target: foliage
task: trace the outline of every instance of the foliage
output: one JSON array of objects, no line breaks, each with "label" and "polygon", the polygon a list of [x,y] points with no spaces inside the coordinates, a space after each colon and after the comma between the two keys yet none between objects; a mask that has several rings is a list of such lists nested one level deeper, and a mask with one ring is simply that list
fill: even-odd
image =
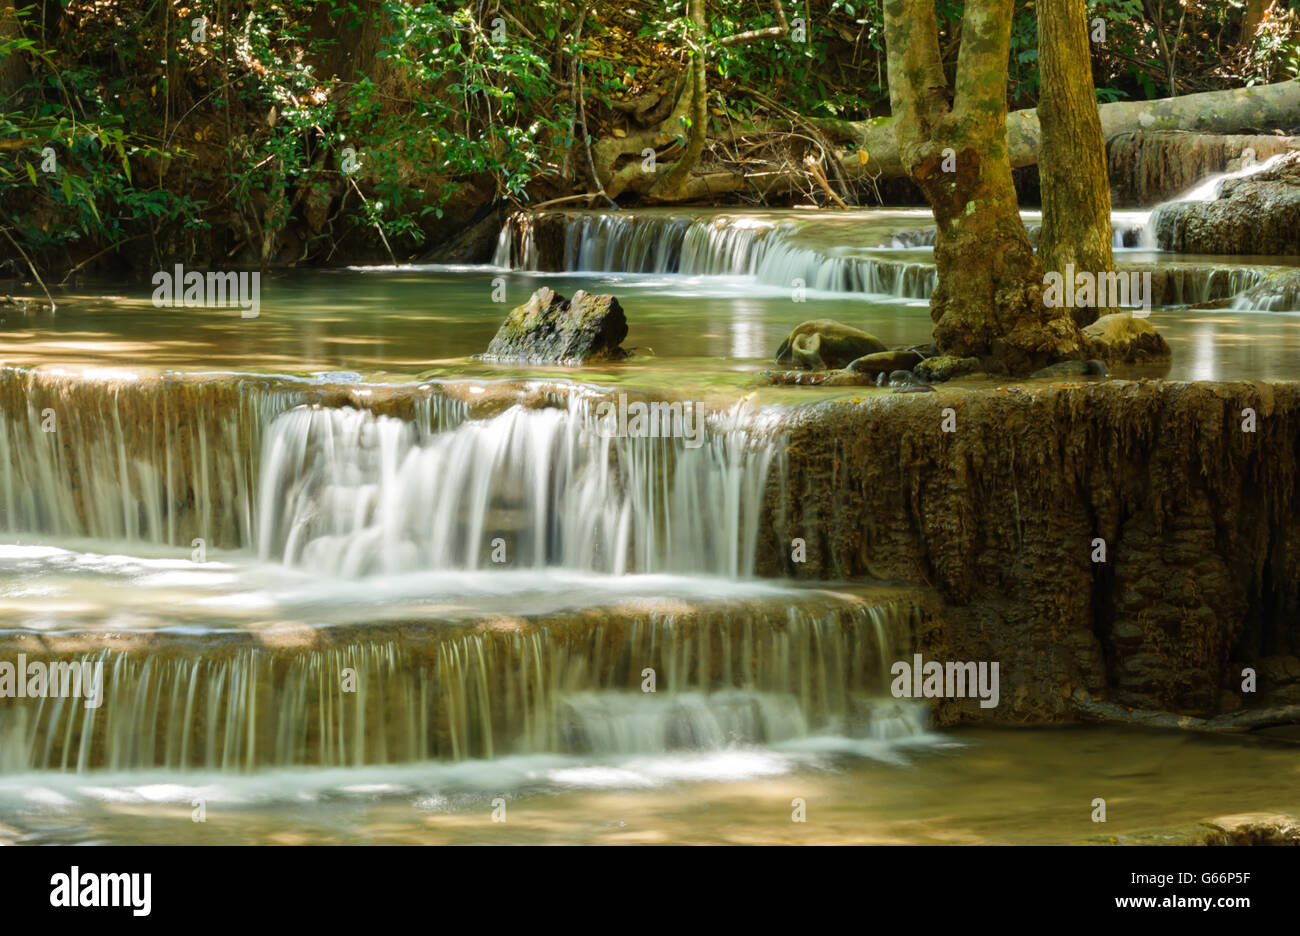
[{"label": "foliage", "polygon": [[[42,263],[65,268],[131,240],[148,240],[156,260],[186,250],[211,257],[266,260],[291,242],[305,261],[324,261],[349,237],[348,255],[383,249],[410,256],[429,238],[465,222],[466,207],[494,197],[522,203],[569,192],[581,174],[583,141],[572,76],[583,93],[585,127],[592,137],[629,131],[618,105],[673,82],[694,49],[684,0],[514,0],[324,0],[249,0],[191,9],[184,0],[70,0],[0,11],[0,225]],[[710,0],[707,8],[710,109],[716,119],[791,115],[866,121],[889,112],[881,0],[784,0],[790,36],[726,45],[708,41],[777,24],[771,0]],[[1089,19],[1104,22],[1106,35],[1093,49],[1098,100],[1136,99],[1278,80],[1300,74],[1300,0],[1278,3],[1253,35],[1243,35],[1246,0],[1088,0]],[[1015,0],[1007,105],[1033,107],[1039,91],[1035,0]],[[955,72],[965,0],[935,0],[944,68]]]}]

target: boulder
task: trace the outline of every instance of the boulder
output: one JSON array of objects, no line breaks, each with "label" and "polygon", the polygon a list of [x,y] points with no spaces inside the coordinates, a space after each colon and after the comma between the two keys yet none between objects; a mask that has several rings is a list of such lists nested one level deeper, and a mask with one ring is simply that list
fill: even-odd
[{"label": "boulder", "polygon": [[1167,358],[1171,355],[1168,345],[1146,318],[1134,316],[1131,312],[1118,312],[1103,316],[1082,330],[1092,357],[1109,364],[1120,363],[1132,364]]},{"label": "boulder", "polygon": [[629,355],[620,345],[628,333],[626,318],[618,300],[611,295],[591,295],[579,289],[569,301],[546,286],[537,290],[526,303],[511,311],[481,359],[494,362],[578,366],[595,361],[621,360]]},{"label": "boulder", "polygon": [[778,349],[775,359],[777,364],[793,365],[806,370],[825,370],[840,369],[863,356],[887,350],[884,344],[873,335],[829,319],[805,321],[796,327]]}]

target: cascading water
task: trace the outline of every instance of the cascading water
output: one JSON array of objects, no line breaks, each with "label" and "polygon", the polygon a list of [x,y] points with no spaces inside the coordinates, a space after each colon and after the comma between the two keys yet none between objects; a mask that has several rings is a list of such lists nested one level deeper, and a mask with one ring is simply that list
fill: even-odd
[{"label": "cascading water", "polygon": [[[844,243],[816,235],[817,221],[779,221],[742,215],[699,217],[658,214],[570,212],[519,213],[511,217],[500,232],[494,265],[529,272],[607,273],[697,277],[746,277],[758,286],[785,290],[800,288],[825,294],[872,296],[914,300],[928,300],[938,282],[935,267],[927,260],[904,259],[896,255],[933,248],[936,229],[922,226],[881,235],[857,234]],[[1261,271],[1245,266],[1156,266],[1156,304],[1192,304],[1233,297],[1261,282]],[[1151,251],[1154,243],[1152,212],[1124,211],[1113,216],[1113,247]],[[1267,167],[1269,162],[1247,171],[1216,177],[1184,198],[1210,197],[1221,181]],[[1030,214],[1026,222],[1031,243],[1036,244],[1042,226]],[[1144,268],[1125,265],[1120,269]]]},{"label": "cascading water", "polygon": [[[257,771],[275,768],[409,763],[543,753],[599,758],[788,743],[820,733],[881,740],[923,732],[925,710],[884,702],[889,661],[912,640],[914,601],[727,584],[741,599],[694,598],[669,581],[737,581],[752,575],[771,473],[781,466],[780,414],[746,407],[698,415],[700,431],[662,437],[610,433],[590,392],[543,396],[533,409],[504,401],[476,419],[465,405],[424,384],[380,399],[382,387],[324,388],[275,381],[84,379],[12,371],[3,374],[4,523],[12,534],[188,546],[192,535],[218,538],[237,553],[212,571],[200,559],[134,562],[56,548],[16,546],[0,559],[14,574],[48,576],[38,590],[65,588],[79,613],[52,625],[41,609],[6,608],[0,658],[103,666],[102,705],[38,693],[0,706],[0,773],[171,770]],[[505,590],[527,588],[545,573],[658,582],[664,610],[645,610],[632,598],[585,599],[521,615],[472,598],[484,575]],[[267,578],[309,593],[356,581],[351,588],[404,589],[409,601],[441,599],[456,615],[409,617],[360,602],[314,620],[313,605],[264,604],[257,596]],[[77,569],[134,576],[135,586],[83,592]],[[178,602],[186,583],[224,578],[224,598],[208,590]],[[461,598],[444,592],[433,573],[473,577]],[[122,630],[171,604],[171,613],[125,640]],[[256,609],[263,607],[290,613],[289,624],[260,621]],[[39,427],[47,409],[55,410],[56,432]],[[647,695],[641,682],[652,669],[660,685]],[[81,458],[69,464],[58,446],[70,446]]]},{"label": "cascading water", "polygon": [[[1292,156],[1288,151],[1273,156],[1262,162],[1254,163],[1233,171],[1216,174],[1208,177],[1187,192],[1156,206],[1139,221],[1140,232],[1137,245],[1147,249],[1159,249],[1161,216],[1174,205],[1189,202],[1208,202],[1216,199],[1224,183],[1230,180],[1243,178],[1266,171]],[[1248,150],[1252,158],[1254,152]]]},{"label": "cascading water", "polygon": [[[76,654],[76,663],[103,664],[103,705],[93,708],[68,698],[13,700],[0,709],[0,771],[170,768],[245,771],[269,767],[340,766],[493,757],[542,752],[603,756],[782,742],[820,732],[887,739],[924,730],[922,709],[875,701],[885,694],[889,664],[910,636],[915,610],[905,599],[868,604],[845,598],[825,598],[779,612],[753,606],[665,614],[591,613],[478,631],[434,626],[396,638],[387,628],[328,647],[267,647],[245,639],[197,654],[183,641],[155,644],[153,654],[102,650]],[[659,674],[655,693],[641,691],[647,666]],[[346,691],[349,672],[357,688]]]},{"label": "cascading water", "polygon": [[[896,259],[844,248],[823,248],[799,242],[803,224],[792,222],[777,223],[741,216],[695,218],[661,215],[558,213],[519,214],[508,220],[497,243],[494,266],[531,271],[615,272],[696,276],[752,276],[759,284],[786,289],[799,286],[825,292],[882,295],[919,300],[929,298],[938,280],[932,264]],[[890,248],[888,240],[878,247]]]},{"label": "cascading water", "polygon": [[[240,547],[253,543],[253,505],[263,432],[282,413],[320,395],[321,390],[301,381],[233,377],[143,379],[129,373],[102,371],[63,373],[0,368],[0,528],[11,534],[34,533],[189,546],[195,537],[215,546]],[[465,419],[465,405],[428,386],[405,393],[402,402],[414,431],[427,434]]]},{"label": "cascading water", "polygon": [[778,442],[762,435],[755,421],[739,408],[713,418],[704,444],[692,449],[684,439],[603,436],[586,402],[574,395],[566,409],[513,407],[492,419],[468,422],[420,441],[406,422],[349,409],[299,408],[281,416],[268,431],[258,503],[260,556],[330,574],[350,576],[429,569],[481,569],[502,562],[513,568],[561,567],[620,575],[629,572],[697,572],[735,577],[750,575],[769,466]]}]

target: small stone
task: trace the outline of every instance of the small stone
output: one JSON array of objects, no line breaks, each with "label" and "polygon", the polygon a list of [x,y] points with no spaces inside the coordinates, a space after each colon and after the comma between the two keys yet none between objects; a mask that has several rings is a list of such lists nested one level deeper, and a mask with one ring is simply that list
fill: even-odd
[{"label": "small stone", "polygon": [[908,370],[899,369],[890,373],[889,378],[889,385],[895,387],[925,385],[925,381],[920,380],[915,374]]}]

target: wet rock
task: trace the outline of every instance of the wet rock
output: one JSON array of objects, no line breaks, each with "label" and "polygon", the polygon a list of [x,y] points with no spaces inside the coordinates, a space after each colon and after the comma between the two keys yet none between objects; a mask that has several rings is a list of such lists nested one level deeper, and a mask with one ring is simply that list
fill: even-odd
[{"label": "wet rock", "polygon": [[911,349],[902,349],[872,353],[856,359],[848,364],[845,370],[856,373],[873,375],[892,372],[896,370],[910,370],[922,361],[922,355]]},{"label": "wet rock", "polygon": [[980,370],[979,360],[974,357],[961,358],[949,355],[941,355],[928,358],[912,368],[917,377],[928,382],[944,382]]},{"label": "wet rock", "polygon": [[1098,377],[1104,377],[1108,375],[1107,365],[1101,360],[1094,359],[1086,361],[1068,361],[1060,362],[1041,369],[1031,374],[1031,378]]},{"label": "wet rock", "polygon": [[[1000,706],[983,712],[935,705],[936,724],[976,718],[1003,721],[1069,719],[1071,704],[1062,687],[1079,687],[1120,705],[1185,714],[1216,715],[1225,684],[1240,688],[1242,665],[1259,666],[1262,646],[1293,656],[1300,641],[1300,540],[1279,533],[1300,523],[1300,502],[1295,497],[1300,391],[1292,382],[1155,382],[1103,381],[1017,393],[995,388],[921,395],[901,405],[858,404],[810,408],[787,425],[787,472],[769,494],[770,525],[759,536],[759,572],[816,580],[857,575],[931,585],[942,598],[934,630],[917,629],[913,649],[935,659],[1001,660]],[[1241,413],[1245,406],[1268,412],[1269,430],[1242,440]],[[798,535],[810,544],[807,563],[790,564],[781,545]],[[958,433],[941,436],[942,410],[954,407]],[[1093,558],[1098,537],[1107,545],[1103,562]],[[1278,661],[1276,673],[1290,676],[1291,661]]]},{"label": "wet rock", "polygon": [[926,382],[918,378],[915,374],[908,370],[904,369],[893,370],[889,375],[889,385],[894,387],[915,386],[924,386]]},{"label": "wet rock", "polygon": [[894,392],[901,393],[934,392],[934,388],[928,385],[919,384],[914,384],[897,386]]},{"label": "wet rock", "polygon": [[619,360],[627,357],[627,352],[620,346],[628,331],[625,315],[618,300],[611,295],[591,295],[579,289],[570,300],[543,286],[525,304],[513,309],[481,358],[486,361],[576,366],[595,361]]},{"label": "wet rock", "polygon": [[1242,178],[1222,182],[1218,198],[1209,202],[1175,202],[1160,207],[1152,216],[1159,248],[1183,252],[1216,254],[1291,255],[1300,253],[1300,152],[1271,169]]},{"label": "wet rock", "polygon": [[776,364],[793,365],[806,370],[827,370],[843,368],[858,358],[887,350],[884,344],[873,335],[830,319],[820,319],[805,322],[796,327],[781,345],[775,356]]},{"label": "wet rock", "polygon": [[431,249],[421,260],[426,263],[466,263],[477,264],[490,262],[493,258],[493,252],[506,218],[505,205],[484,205],[468,222],[451,236]]},{"label": "wet rock", "polygon": [[826,378],[822,383],[827,386],[871,386],[876,384],[876,376],[871,374],[862,374],[845,369],[841,370],[826,372]]},{"label": "wet rock", "polygon": [[1103,316],[1083,329],[1084,338],[1092,355],[1104,362],[1133,364],[1168,358],[1171,354],[1168,345],[1146,318],[1136,316],[1129,312],[1119,312]]},{"label": "wet rock", "polygon": [[831,372],[827,371],[819,372],[797,371],[787,370],[783,371],[760,371],[760,377],[764,378],[769,384],[776,385],[811,386],[824,385],[832,375],[841,372]]}]

